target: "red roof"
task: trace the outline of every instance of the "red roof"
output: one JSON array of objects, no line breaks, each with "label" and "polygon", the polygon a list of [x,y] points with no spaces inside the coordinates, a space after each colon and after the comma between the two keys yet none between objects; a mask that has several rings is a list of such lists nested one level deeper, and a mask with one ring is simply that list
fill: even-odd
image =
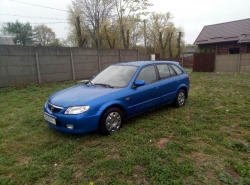
[{"label": "red roof", "polygon": [[229,22],[217,24],[205,26],[204,27],[199,35],[196,40],[194,44],[207,44],[214,43],[227,42],[236,41],[240,43],[250,42],[250,18],[248,19],[241,20]]}]

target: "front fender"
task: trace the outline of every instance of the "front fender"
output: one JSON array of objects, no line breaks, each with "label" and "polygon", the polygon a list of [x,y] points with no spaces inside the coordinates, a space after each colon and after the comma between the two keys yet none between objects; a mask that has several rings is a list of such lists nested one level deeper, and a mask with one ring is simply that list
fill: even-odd
[{"label": "front fender", "polygon": [[100,107],[98,111],[98,112],[102,112],[109,108],[110,107],[116,107],[114,106],[122,107],[127,113],[128,110],[126,104],[121,101],[117,100],[112,101],[108,102],[107,102]]}]

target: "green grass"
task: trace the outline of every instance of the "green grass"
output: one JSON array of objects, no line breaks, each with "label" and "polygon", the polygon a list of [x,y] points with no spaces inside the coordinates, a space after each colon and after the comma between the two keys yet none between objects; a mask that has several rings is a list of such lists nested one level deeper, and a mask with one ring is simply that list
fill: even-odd
[{"label": "green grass", "polygon": [[44,85],[35,85],[19,88],[8,88],[0,89],[0,184],[52,184],[56,185],[67,184],[92,184],[96,185],[111,184],[143,184],[147,185],[172,184],[250,184],[250,76],[207,73],[193,73],[188,69],[191,82],[191,87],[188,100],[183,108],[177,109],[171,106],[165,106],[152,111],[130,119],[118,133],[110,136],[104,136],[96,132],[79,135],[71,135],[57,131],[49,127],[43,119],[43,107],[49,95],[61,89],[75,85],[75,82],[56,83]]}]

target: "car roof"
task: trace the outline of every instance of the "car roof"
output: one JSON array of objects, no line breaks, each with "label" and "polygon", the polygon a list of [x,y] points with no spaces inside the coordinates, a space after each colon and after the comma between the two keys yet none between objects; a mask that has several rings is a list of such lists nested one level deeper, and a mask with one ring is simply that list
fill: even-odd
[{"label": "car roof", "polygon": [[129,62],[125,62],[114,64],[117,65],[132,66],[130,65],[135,66],[139,66],[137,67],[141,66],[144,66],[152,64],[175,64],[179,65],[179,62],[173,61],[133,61]]}]

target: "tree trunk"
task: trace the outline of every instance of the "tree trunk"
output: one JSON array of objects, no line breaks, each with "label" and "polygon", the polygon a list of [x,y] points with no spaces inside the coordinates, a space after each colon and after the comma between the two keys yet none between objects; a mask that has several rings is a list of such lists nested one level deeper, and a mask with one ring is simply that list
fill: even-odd
[{"label": "tree trunk", "polygon": [[177,40],[178,42],[178,50],[177,57],[181,58],[180,57],[181,50],[180,52],[181,48],[180,50],[181,37],[181,32],[179,32],[179,36]]},{"label": "tree trunk", "polygon": [[172,41],[171,41],[173,33],[171,33],[169,39],[169,57],[172,58]]},{"label": "tree trunk", "polygon": [[124,30],[122,26],[122,38],[124,49],[128,48],[126,46],[126,40]]},{"label": "tree trunk", "polygon": [[109,37],[108,34],[106,27],[105,25],[104,28],[105,33],[108,43],[108,44],[111,50],[112,49],[114,48],[112,45]]},{"label": "tree trunk", "polygon": [[169,40],[170,34],[169,32],[168,35],[166,39],[165,43],[163,43],[162,32],[159,32],[159,41],[161,49],[161,53],[163,57],[166,57],[166,47]]},{"label": "tree trunk", "polygon": [[113,39],[113,48],[115,48],[115,39]]},{"label": "tree trunk", "polygon": [[127,44],[127,49],[129,49],[129,30],[127,30],[127,43],[126,46]]},{"label": "tree trunk", "polygon": [[79,47],[83,47],[82,37],[81,33],[80,20],[79,16],[77,16],[76,21],[76,28],[77,32],[78,44]]}]

